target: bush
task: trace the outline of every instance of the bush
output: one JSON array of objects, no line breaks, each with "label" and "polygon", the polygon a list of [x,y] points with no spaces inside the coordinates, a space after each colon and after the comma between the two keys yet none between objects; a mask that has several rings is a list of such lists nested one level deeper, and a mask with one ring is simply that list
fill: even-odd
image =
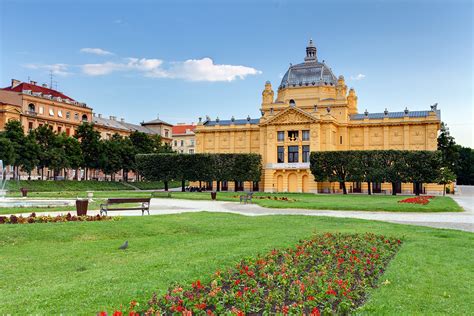
[{"label": "bush", "polygon": [[209,315],[234,314],[238,315],[251,314],[294,314],[317,315],[329,313],[348,314],[366,301],[367,290],[376,286],[377,280],[384,271],[388,263],[400,247],[400,240],[372,234],[328,234],[318,235],[309,240],[301,241],[293,248],[282,250],[274,250],[265,255],[242,260],[233,267],[215,273],[209,282],[194,281],[190,284],[177,284],[172,286],[165,295],[158,297],[155,293],[142,312],[149,315],[162,314],[205,314]]}]

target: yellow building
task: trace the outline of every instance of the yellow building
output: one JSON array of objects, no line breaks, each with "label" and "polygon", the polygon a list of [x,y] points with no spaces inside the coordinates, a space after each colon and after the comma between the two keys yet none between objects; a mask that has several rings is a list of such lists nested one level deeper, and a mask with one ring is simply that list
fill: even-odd
[{"label": "yellow building", "polygon": [[[276,98],[271,84],[268,80],[262,93],[261,115],[260,119],[248,119],[215,120],[207,119],[198,123],[196,130],[196,153],[259,153],[263,160],[263,175],[259,184],[245,183],[244,189],[249,190],[257,188],[261,191],[272,192],[340,192],[338,183],[315,182],[309,168],[309,154],[313,151],[396,149],[407,150],[436,150],[438,130],[440,126],[440,112],[434,104],[430,110],[393,112],[371,113],[358,111],[358,99],[354,88],[348,90],[343,76],[336,77],[329,66],[318,60],[316,48],[311,40],[306,50],[306,56],[303,63],[290,66],[277,89]],[[391,193],[391,184],[373,183],[374,192]],[[367,190],[367,184],[355,183],[348,183],[349,192],[363,192]],[[424,184],[425,193],[437,193],[442,191],[442,187],[432,184]],[[413,193],[413,184],[402,184],[397,190],[402,193]],[[233,184],[229,184],[229,190],[234,189]]]}]

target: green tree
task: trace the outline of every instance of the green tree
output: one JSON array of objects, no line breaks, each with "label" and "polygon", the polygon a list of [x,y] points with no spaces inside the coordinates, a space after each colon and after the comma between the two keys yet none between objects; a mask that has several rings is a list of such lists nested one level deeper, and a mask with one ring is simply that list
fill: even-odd
[{"label": "green tree", "polygon": [[34,130],[35,138],[39,147],[38,162],[38,166],[41,170],[41,178],[44,179],[44,169],[51,166],[51,161],[54,157],[53,149],[55,145],[56,140],[56,136],[52,129],[52,127],[48,125],[42,125]]},{"label": "green tree", "polygon": [[384,177],[383,164],[383,160],[382,151],[376,150],[369,151],[369,150],[362,151],[346,151],[346,168],[352,171],[351,174],[350,180],[363,182],[367,182],[368,186],[368,195],[372,195],[371,184],[374,182],[382,182]]},{"label": "green tree", "polygon": [[474,150],[470,148],[466,147],[461,147],[459,151],[459,159],[457,171],[457,184],[466,185],[474,185]]},{"label": "green tree", "polygon": [[101,142],[102,146],[101,155],[99,161],[100,168],[104,173],[105,175],[110,174],[111,176],[111,180],[115,180],[115,174],[121,170],[123,166],[122,159],[122,138],[119,134],[115,134],[109,139]]},{"label": "green tree", "polygon": [[13,161],[14,171],[14,177],[19,179],[19,169],[20,163],[19,159],[24,146],[25,138],[24,131],[22,126],[20,122],[16,120],[11,120],[5,124],[4,136],[9,139],[14,149],[14,157]]},{"label": "green tree", "polygon": [[[9,165],[13,165],[15,162],[15,150],[13,145],[11,141],[2,134],[0,134],[0,160],[2,160],[4,166]],[[0,170],[1,173],[4,170]]]},{"label": "green tree", "polygon": [[454,137],[450,135],[450,131],[446,124],[443,122],[441,123],[440,132],[438,138],[438,149],[441,153],[442,165],[449,168],[454,171],[457,171],[458,167],[459,157],[459,152],[460,146],[456,145]]},{"label": "green tree", "polygon": [[392,195],[397,195],[397,185],[407,181],[404,178],[404,169],[407,168],[405,158],[405,152],[397,150],[385,150],[380,152],[381,165],[383,174],[383,181],[391,183],[392,187]]},{"label": "green tree", "polygon": [[[81,149],[81,144],[76,138],[67,136],[64,132],[58,136],[61,138],[61,142],[64,149],[65,155],[66,153],[67,167],[68,168],[76,170],[75,177],[76,181],[79,173],[78,170],[84,163],[83,157]],[[67,171],[65,171],[66,175],[67,178]]]},{"label": "green tree", "polygon": [[23,142],[22,150],[18,158],[18,163],[22,171],[27,172],[31,179],[31,172],[37,167],[39,162],[40,148],[36,140],[34,132],[30,132],[24,139],[24,144]]},{"label": "green tree", "polygon": [[443,185],[443,196],[445,195],[446,191],[446,185],[451,183],[456,180],[456,175],[447,167],[441,167],[439,171],[439,174],[437,179],[437,183]]},{"label": "green tree", "polygon": [[327,151],[325,152],[312,152],[310,158],[310,169],[317,182],[318,181],[326,181],[339,182],[343,190],[343,194],[347,194],[345,182],[354,177],[354,170],[350,158],[353,152],[347,151]]},{"label": "green tree", "polygon": [[89,176],[89,169],[98,169],[100,165],[99,164],[99,157],[101,157],[101,152],[100,133],[94,129],[94,124],[85,122],[79,126],[76,134],[76,138],[80,141],[81,145],[81,149],[83,156],[83,165],[85,169],[85,179],[87,180]]},{"label": "green tree", "polygon": [[413,183],[415,187],[415,194],[418,195],[420,194],[420,186],[424,183],[434,183],[438,179],[440,167],[442,166],[441,152],[437,151],[405,151],[406,161],[406,167],[404,171],[404,179]]}]

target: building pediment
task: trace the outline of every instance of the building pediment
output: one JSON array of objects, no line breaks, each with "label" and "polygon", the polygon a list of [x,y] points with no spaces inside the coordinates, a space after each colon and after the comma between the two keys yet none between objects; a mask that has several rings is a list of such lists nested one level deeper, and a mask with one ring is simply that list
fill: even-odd
[{"label": "building pediment", "polygon": [[290,107],[285,110],[272,117],[265,122],[260,125],[278,125],[289,124],[308,123],[316,122],[316,118],[314,116],[303,110],[295,107]]}]

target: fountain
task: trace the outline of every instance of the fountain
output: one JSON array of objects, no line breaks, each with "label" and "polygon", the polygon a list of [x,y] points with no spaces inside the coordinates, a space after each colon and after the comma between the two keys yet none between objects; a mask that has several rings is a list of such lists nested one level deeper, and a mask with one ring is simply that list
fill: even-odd
[{"label": "fountain", "polygon": [[49,208],[47,207],[69,206],[73,206],[75,202],[74,200],[34,200],[23,198],[22,199],[8,198],[6,196],[7,191],[6,186],[7,181],[6,172],[6,166],[3,165],[3,161],[0,159],[0,207],[42,207]]}]

